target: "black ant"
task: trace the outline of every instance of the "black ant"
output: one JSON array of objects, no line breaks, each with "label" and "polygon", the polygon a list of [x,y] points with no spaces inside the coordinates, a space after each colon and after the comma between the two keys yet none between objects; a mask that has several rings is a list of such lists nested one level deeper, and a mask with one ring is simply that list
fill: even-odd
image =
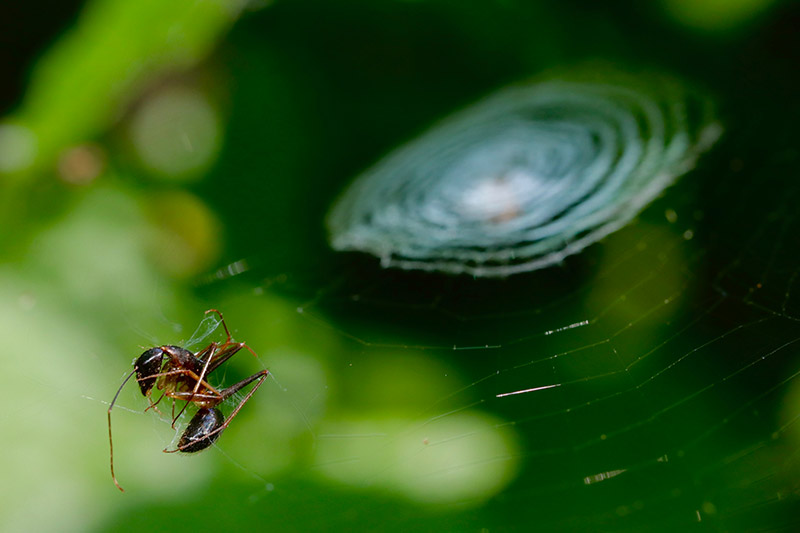
[{"label": "black ant", "polygon": [[[174,450],[164,449],[166,453],[182,452],[193,453],[201,451],[212,445],[269,374],[269,370],[263,370],[225,389],[217,390],[206,381],[206,377],[244,347],[257,357],[254,351],[245,343],[233,341],[221,312],[215,309],[210,309],[204,314],[217,313],[227,336],[226,342],[221,343],[213,342],[195,354],[184,348],[172,345],[165,345],[148,349],[137,359],[131,372],[125,379],[115,395],[108,409],[110,459],[112,479],[119,490],[124,492],[114,474],[113,447],[111,432],[111,411],[122,389],[134,373],[142,393],[151,403],[144,411],[154,408],[166,396],[172,399],[172,427],[190,403],[198,407],[196,414],[191,419]],[[256,382],[226,420],[217,406],[221,403],[254,381]],[[164,391],[157,401],[153,402],[150,397],[154,386]],[[186,402],[178,414],[174,414],[176,400],[182,400]]]}]

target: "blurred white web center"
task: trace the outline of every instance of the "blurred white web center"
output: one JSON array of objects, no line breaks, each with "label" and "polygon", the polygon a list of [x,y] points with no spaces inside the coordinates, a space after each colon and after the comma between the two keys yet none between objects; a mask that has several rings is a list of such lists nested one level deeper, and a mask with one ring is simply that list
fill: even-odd
[{"label": "blurred white web center", "polygon": [[530,173],[522,169],[515,169],[501,175],[488,177],[477,182],[471,187],[464,190],[459,199],[458,210],[464,218],[480,221],[488,221],[498,223],[514,219],[520,214],[522,206],[532,199],[539,189],[537,179]]}]

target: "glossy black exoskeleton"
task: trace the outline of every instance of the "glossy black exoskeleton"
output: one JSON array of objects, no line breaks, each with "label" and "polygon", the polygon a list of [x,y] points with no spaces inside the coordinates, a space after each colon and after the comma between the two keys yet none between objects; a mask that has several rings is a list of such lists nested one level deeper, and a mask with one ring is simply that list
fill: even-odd
[{"label": "glossy black exoskeleton", "polygon": [[178,447],[182,452],[189,453],[197,452],[205,449],[214,443],[222,432],[219,430],[225,422],[224,416],[220,410],[216,408],[201,408],[197,412],[187,426],[179,442]]}]

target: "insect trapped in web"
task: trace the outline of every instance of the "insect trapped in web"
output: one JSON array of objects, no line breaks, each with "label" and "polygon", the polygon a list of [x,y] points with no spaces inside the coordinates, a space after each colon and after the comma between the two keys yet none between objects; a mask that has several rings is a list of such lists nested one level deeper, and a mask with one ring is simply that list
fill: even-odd
[{"label": "insect trapped in web", "polygon": [[[227,336],[223,343],[212,342],[196,353],[180,346],[164,345],[148,349],[137,359],[131,372],[125,379],[115,395],[108,409],[108,419],[111,475],[115,485],[124,492],[117,480],[114,470],[111,412],[124,386],[135,373],[142,394],[150,401],[145,411],[154,408],[165,396],[172,399],[172,423],[173,429],[177,420],[191,403],[199,409],[187,425],[175,449],[163,451],[169,453],[177,452],[192,453],[201,451],[212,445],[269,374],[269,370],[263,370],[220,391],[209,383],[206,377],[243,348],[258,356],[246,343],[233,341],[221,312],[210,308],[205,314],[217,313]],[[254,381],[253,386],[226,419],[217,406]],[[154,387],[164,393],[153,403],[151,396]],[[181,400],[185,402],[179,412],[175,415],[175,400]]]}]

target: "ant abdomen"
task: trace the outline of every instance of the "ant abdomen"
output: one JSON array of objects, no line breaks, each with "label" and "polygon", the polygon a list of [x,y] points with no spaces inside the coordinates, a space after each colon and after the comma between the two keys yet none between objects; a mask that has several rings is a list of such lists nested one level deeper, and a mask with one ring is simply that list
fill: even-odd
[{"label": "ant abdomen", "polygon": [[221,411],[216,408],[200,408],[196,413],[189,423],[180,440],[177,449],[187,454],[201,451],[207,448],[213,444],[221,434],[223,425],[225,420]]}]

